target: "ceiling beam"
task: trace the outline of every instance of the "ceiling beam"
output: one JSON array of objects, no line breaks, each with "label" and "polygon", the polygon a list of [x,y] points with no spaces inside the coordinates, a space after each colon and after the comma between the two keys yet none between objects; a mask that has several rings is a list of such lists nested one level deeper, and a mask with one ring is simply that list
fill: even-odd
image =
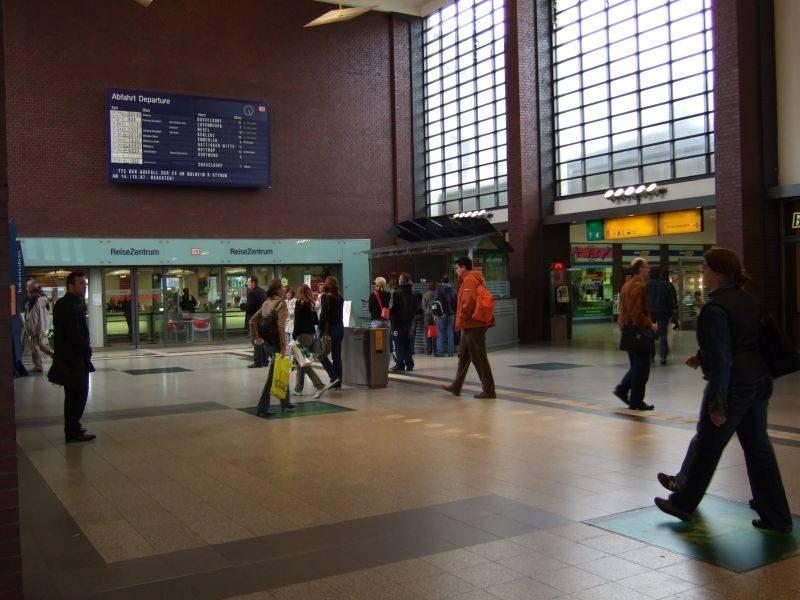
[{"label": "ceiling beam", "polygon": [[[453,0],[349,0],[340,3],[345,7],[369,6],[379,4],[376,10],[384,12],[393,12],[421,17],[426,16],[445,5],[455,1]],[[339,4],[339,0],[316,0],[319,2],[337,5]]]}]

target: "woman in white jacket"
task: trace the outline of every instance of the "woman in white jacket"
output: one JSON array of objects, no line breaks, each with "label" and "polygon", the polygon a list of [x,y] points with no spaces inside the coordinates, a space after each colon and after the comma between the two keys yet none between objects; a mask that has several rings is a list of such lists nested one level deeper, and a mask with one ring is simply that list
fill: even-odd
[{"label": "woman in white jacket", "polygon": [[293,338],[294,325],[295,321],[295,310],[297,301],[294,290],[288,286],[284,297],[288,312],[285,329],[287,341],[287,345],[290,344]]},{"label": "woman in white jacket", "polygon": [[34,366],[34,372],[43,372],[42,353],[52,358],[53,353],[47,342],[47,332],[49,325],[49,303],[46,297],[38,287],[36,280],[29,280],[27,284],[28,298],[25,304],[25,310],[23,316],[24,323],[23,338],[23,344],[31,353]]}]

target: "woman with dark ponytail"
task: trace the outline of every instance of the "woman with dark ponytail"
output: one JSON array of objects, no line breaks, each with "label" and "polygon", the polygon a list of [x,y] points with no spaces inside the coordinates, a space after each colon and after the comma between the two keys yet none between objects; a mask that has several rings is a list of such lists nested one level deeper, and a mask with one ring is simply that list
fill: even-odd
[{"label": "woman with dark ponytail", "polygon": [[668,499],[656,498],[655,502],[659,509],[682,520],[688,520],[704,496],[723,451],[733,435],[737,434],[744,453],[753,499],[750,504],[759,516],[751,523],[757,528],[787,534],[792,531],[792,519],[778,465],[767,431],[767,409],[773,387],[770,372],[761,352],[761,326],[760,311],[755,299],[742,288],[749,279],[737,254],[729,249],[718,248],[708,251],[704,256],[703,283],[711,292],[699,315],[697,323],[698,352],[685,363],[694,370],[700,367],[707,383],[702,402],[697,432],[690,444],[680,472],[674,476],[658,473],[660,484],[672,492]]}]

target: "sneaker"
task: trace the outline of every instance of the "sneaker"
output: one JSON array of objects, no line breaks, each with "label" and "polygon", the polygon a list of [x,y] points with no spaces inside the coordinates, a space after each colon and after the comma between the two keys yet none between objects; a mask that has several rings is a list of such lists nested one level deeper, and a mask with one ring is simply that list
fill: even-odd
[{"label": "sneaker", "polygon": [[80,435],[66,439],[66,444],[85,442],[91,441],[96,439],[96,435],[90,434],[80,434]]},{"label": "sneaker", "polygon": [[292,396],[302,396],[303,394],[303,390],[298,390],[296,389],[292,391]]},{"label": "sneaker", "polygon": [[776,527],[759,518],[752,521],[752,525],[756,528],[781,534],[788,534],[792,532],[793,527],[791,523],[789,525],[781,527]]},{"label": "sneaker", "polygon": [[666,489],[671,492],[677,492],[679,489],[679,485],[677,480],[675,476],[669,475],[659,472],[657,475],[658,482]]},{"label": "sneaker", "polygon": [[663,512],[679,519],[682,521],[687,521],[691,518],[689,513],[679,507],[671,501],[663,498],[656,497],[654,500],[656,506]]},{"label": "sneaker", "polygon": [[316,393],[314,394],[313,399],[318,400],[324,393],[333,388],[339,383],[339,379],[337,379],[332,381],[326,385],[318,389]]},{"label": "sneaker", "polygon": [[630,406],[631,410],[646,411],[650,411],[654,410],[654,405],[650,404],[642,403],[638,405],[632,405]]}]

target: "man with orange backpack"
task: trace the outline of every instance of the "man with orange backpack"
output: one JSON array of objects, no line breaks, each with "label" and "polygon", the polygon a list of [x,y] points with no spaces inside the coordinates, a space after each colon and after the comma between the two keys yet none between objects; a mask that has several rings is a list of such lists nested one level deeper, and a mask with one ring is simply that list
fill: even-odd
[{"label": "man with orange backpack", "polygon": [[453,384],[442,386],[447,391],[459,397],[470,365],[474,365],[482,384],[482,392],[474,396],[480,399],[491,399],[496,397],[493,377],[486,350],[486,330],[495,325],[494,312],[494,298],[485,286],[482,274],[472,270],[472,260],[466,256],[456,260],[456,270],[459,280],[455,329],[462,332],[458,350],[459,363],[456,377]]}]

